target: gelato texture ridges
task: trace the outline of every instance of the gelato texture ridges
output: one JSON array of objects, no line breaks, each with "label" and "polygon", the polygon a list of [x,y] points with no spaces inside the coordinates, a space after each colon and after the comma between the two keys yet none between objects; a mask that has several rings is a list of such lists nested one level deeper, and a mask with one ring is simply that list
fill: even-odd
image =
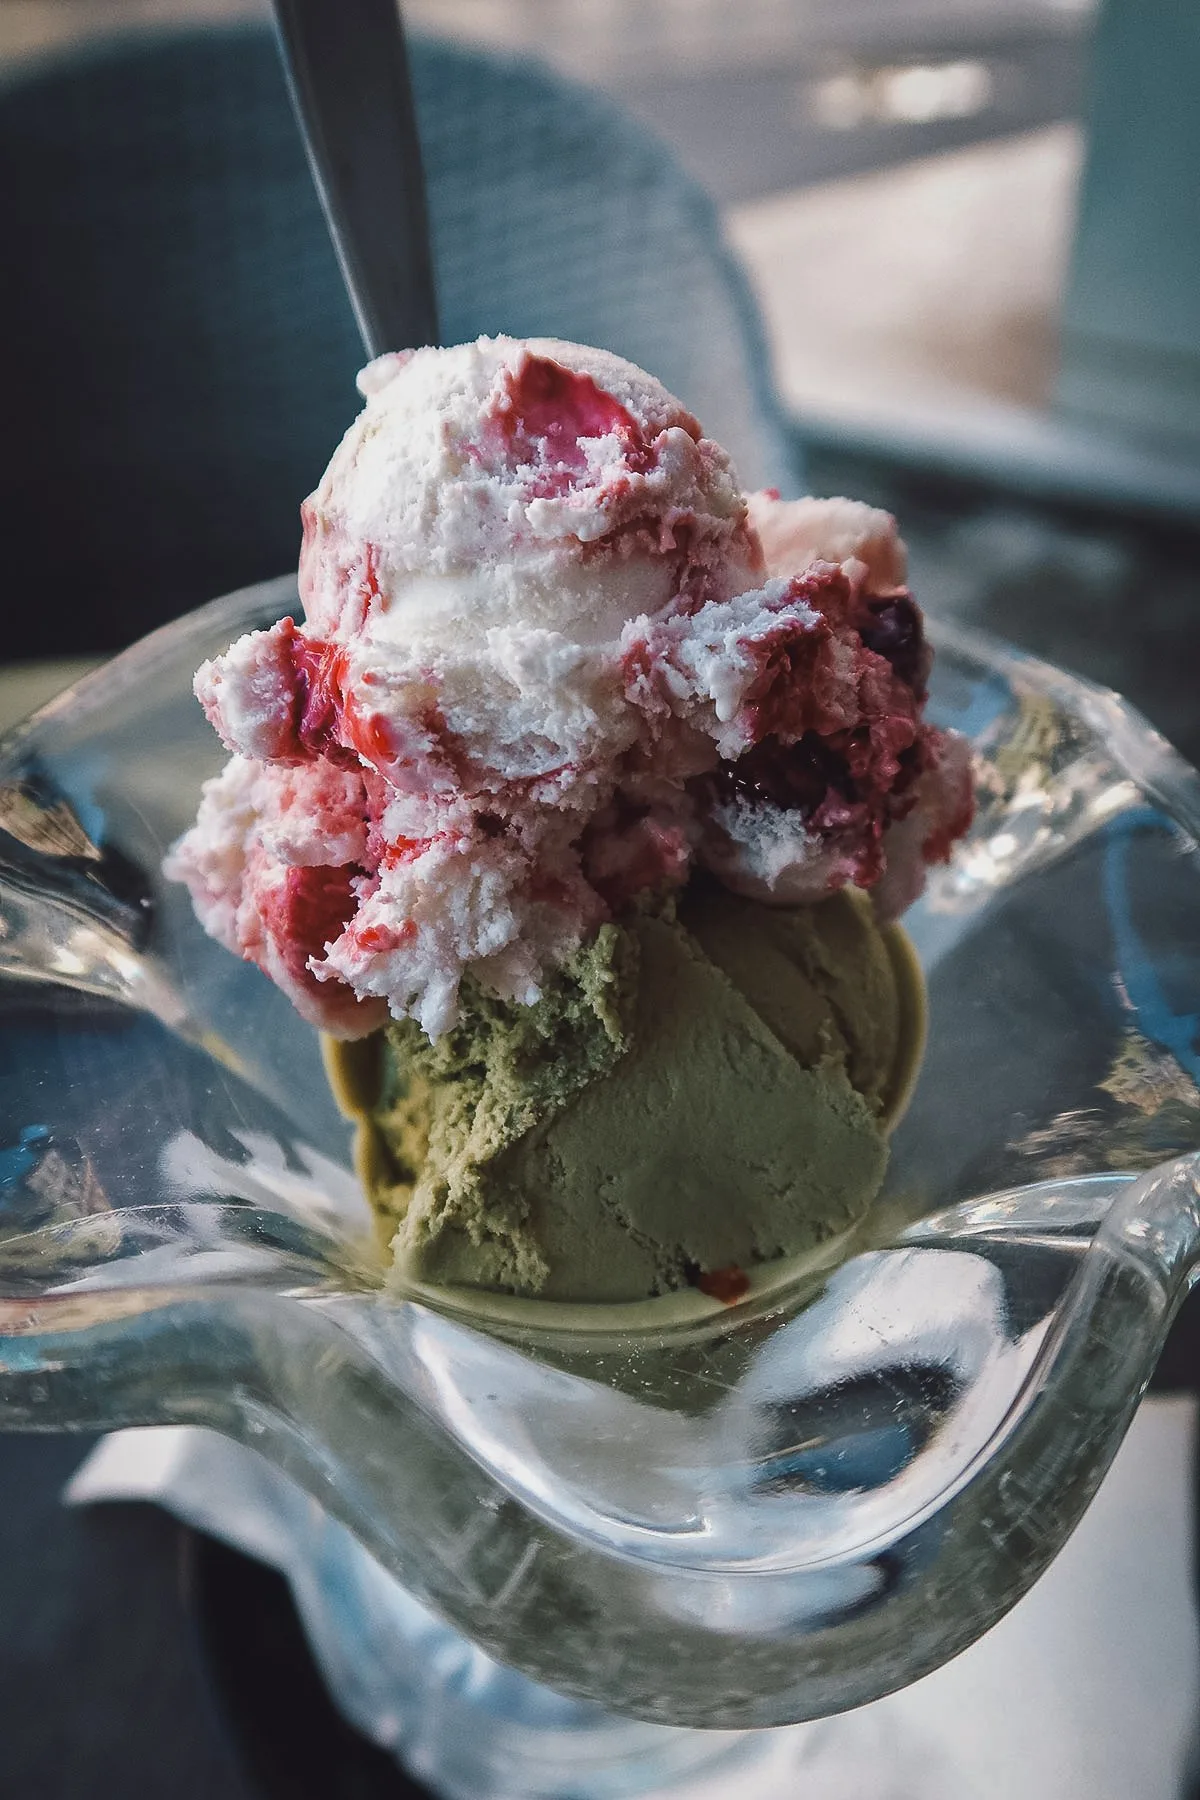
[{"label": "gelato texture ridges", "polygon": [[547,1128],[588,1084],[609,1073],[628,1049],[639,940],[631,933],[609,923],[546,982],[540,1000],[524,1008],[506,1005],[471,983],[458,1023],[433,1044],[411,1019],[392,1024],[381,1038],[371,1190],[382,1213],[395,1219],[401,1238],[418,1243],[466,1228],[473,1244],[474,1279],[523,1291],[541,1290],[550,1275],[545,1257],[529,1228],[523,1201],[494,1180],[509,1153],[536,1128]]},{"label": "gelato texture ridges", "polygon": [[886,1165],[886,1110],[905,1051],[905,1021],[892,956],[866,905],[845,892],[809,908],[775,909],[729,896],[714,884],[693,884],[678,909],[638,912],[604,929],[532,1008],[512,1008],[470,990],[461,1023],[433,1046],[409,1021],[389,1026],[379,1041],[381,1063],[364,1079],[359,1049],[342,1051],[342,1087],[361,1116],[359,1159],[403,1276],[425,1283],[483,1288],[565,1301],[620,1302],[647,1298],[747,1266],[805,1252],[853,1227],[878,1191]]}]

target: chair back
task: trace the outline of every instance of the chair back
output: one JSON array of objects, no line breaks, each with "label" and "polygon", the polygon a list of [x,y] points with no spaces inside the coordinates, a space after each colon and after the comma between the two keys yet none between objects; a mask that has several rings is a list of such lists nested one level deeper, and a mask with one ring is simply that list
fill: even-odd
[{"label": "chair back", "polygon": [[[0,345],[8,414],[3,440],[10,657],[113,648],[216,593],[288,569],[298,550],[298,509],[360,403],[352,380],[364,357],[325,228],[269,28],[250,24],[136,34],[18,68],[0,86],[0,190],[5,194],[9,257],[0,284]],[[411,45],[445,341],[486,333],[547,334],[607,345],[658,374],[732,451],[747,485],[792,485],[785,433],[772,395],[758,319],[739,270],[723,246],[713,206],[662,146],[605,99],[532,63],[418,39]]]}]

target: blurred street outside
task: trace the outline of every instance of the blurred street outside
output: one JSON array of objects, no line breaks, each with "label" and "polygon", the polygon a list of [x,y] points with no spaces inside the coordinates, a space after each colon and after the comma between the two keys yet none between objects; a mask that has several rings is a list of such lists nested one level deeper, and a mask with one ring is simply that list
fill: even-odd
[{"label": "blurred street outside", "polygon": [[[726,0],[407,0],[409,25],[510,52],[537,53],[566,75],[604,87],[665,138],[717,199],[763,305],[781,392],[800,416],[879,431],[914,420],[927,433],[1046,408],[1056,370],[1056,328],[1080,157],[1077,131],[1093,0],[739,0],[735,10]],[[0,0],[0,65],[114,29],[268,15],[266,0]]]}]

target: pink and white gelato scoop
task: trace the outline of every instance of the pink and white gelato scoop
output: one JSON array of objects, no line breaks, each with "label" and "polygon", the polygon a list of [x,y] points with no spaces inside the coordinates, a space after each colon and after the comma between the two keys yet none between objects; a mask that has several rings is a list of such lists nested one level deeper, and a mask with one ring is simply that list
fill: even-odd
[{"label": "pink and white gelato scoop", "polygon": [[926,863],[944,858],[971,818],[967,745],[921,720],[929,662],[919,613],[904,587],[904,551],[890,516],[852,502],[743,497],[727,456],[657,381],[616,356],[558,341],[499,339],[379,358],[359,378],[366,402],[305,508],[299,587],[306,617],[247,635],[197,673],[196,695],[233,756],[205,788],[196,823],[168,858],[167,874],[187,882],[206,930],[262,967],[315,1025],[343,1038],[364,1035],[392,1017],[414,1016],[432,1039],[454,1023],[464,973],[501,998],[532,1003],[544,974],[644,890],[678,886],[700,865],[741,894],[788,904],[819,899],[849,881],[873,890],[881,915],[892,918],[921,891]]}]

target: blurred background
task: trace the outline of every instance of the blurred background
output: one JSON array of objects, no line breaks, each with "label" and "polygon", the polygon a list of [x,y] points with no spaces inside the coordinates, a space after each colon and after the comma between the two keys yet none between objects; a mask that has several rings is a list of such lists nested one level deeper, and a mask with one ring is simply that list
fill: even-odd
[{"label": "blurred background", "polygon": [[[600,87],[661,136],[719,203],[766,315],[780,392],[816,435],[888,433],[908,445],[937,433],[971,459],[987,435],[992,456],[1052,403],[1056,375],[1058,326],[1081,160],[1080,125],[1096,0],[737,0],[546,0],[412,0],[405,10],[411,28],[506,53],[533,53],[566,76]],[[0,0],[0,55],[6,65],[119,29],[269,16],[264,0]]]},{"label": "blurred background", "polygon": [[[923,601],[994,627],[1097,679],[1118,682],[1188,754],[1200,755],[1186,660],[1200,654],[1193,571],[1200,488],[1200,197],[1189,178],[1200,24],[1191,1],[995,0],[618,0],[409,0],[409,29],[491,55],[502,69],[523,56],[611,101],[715,201],[765,324],[771,383],[813,489],[859,492],[901,512]],[[229,80],[228,58],[188,76],[132,78],[64,80],[63,67],[111,41],[197,26],[214,35],[270,17],[264,0],[0,0],[0,165],[20,250],[8,267],[2,357],[13,422],[1,452],[12,515],[23,520],[8,576],[61,603],[17,618],[5,640],[9,660],[111,649],[212,594],[291,566],[297,541],[296,499],[311,487],[356,402],[348,379],[358,351],[299,155],[271,69]],[[442,254],[442,293],[462,287],[462,243],[473,237],[496,260],[496,218],[439,188],[441,100],[417,69]],[[657,374],[677,376],[651,333],[622,333],[610,300],[638,229],[638,175],[595,324],[574,297],[542,314],[639,352]],[[528,296],[467,291],[449,307],[459,331],[545,328]],[[684,282],[663,265],[660,339],[674,305],[688,330]],[[1133,603],[1143,626],[1135,641],[1118,625]],[[563,148],[548,140],[543,167],[553,173]],[[726,393],[755,378],[730,365]],[[565,257],[546,254],[551,287]]]},{"label": "blurred background", "polygon": [[[669,380],[735,450],[749,478],[865,497],[897,512],[910,547],[914,591],[930,613],[985,627],[1127,694],[1188,757],[1200,761],[1200,115],[1200,9],[1193,0],[407,0],[447,335],[550,329],[613,343]],[[0,724],[20,716],[92,659],[218,593],[287,570],[299,546],[298,506],[357,407],[352,375],[362,358],[286,103],[261,0],[0,0],[0,175],[8,241],[0,266],[0,367],[8,409],[0,456],[6,525]],[[65,1518],[56,1495],[84,1447],[73,1440],[0,1442],[0,1618],[0,1794],[22,1800],[88,1795],[398,1794],[396,1780],[328,1712],[274,1579],[202,1549],[157,1514]],[[1064,1563],[1074,1574],[1036,1618],[962,1658],[950,1710],[937,1692],[908,1717],[931,1743],[950,1713],[980,1750],[980,1795],[1170,1797],[1195,1734],[1196,1633],[1190,1586],[1197,1332],[1185,1314],[1159,1378],[1180,1397],[1153,1403]],[[255,1707],[221,1728],[199,1667],[220,1639],[227,1697],[254,1686]],[[1128,1746],[1165,1745],[1159,1765],[1124,1765],[1097,1733],[1109,1715]],[[998,1716],[1041,1697],[1040,1725],[1012,1733]],[[863,1800],[902,1800],[887,1785],[856,1790]],[[1052,1688],[1070,1665],[1071,1706]]]}]

